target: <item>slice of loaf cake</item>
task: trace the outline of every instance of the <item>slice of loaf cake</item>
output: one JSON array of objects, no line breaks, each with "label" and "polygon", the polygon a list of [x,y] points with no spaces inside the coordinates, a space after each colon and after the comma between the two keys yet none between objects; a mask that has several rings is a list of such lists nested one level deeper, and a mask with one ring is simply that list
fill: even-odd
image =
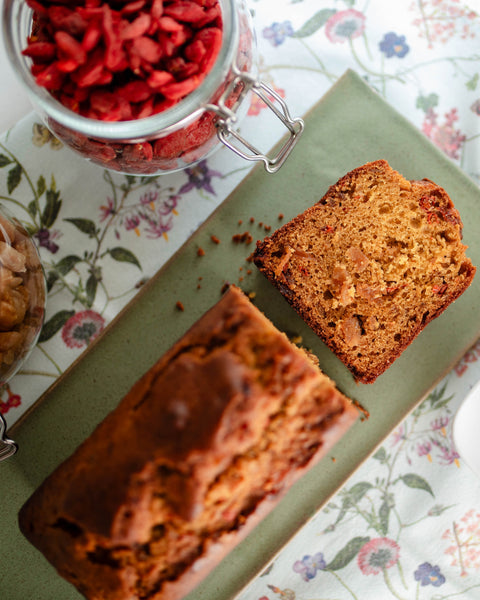
[{"label": "slice of loaf cake", "polygon": [[173,600],[183,598],[234,545],[276,504],[289,485],[329,450],[358,417],[358,411],[301,349],[292,344],[237,288],[233,287],[145,374],[83,444],[37,490],[20,511],[20,529],[66,579],[90,600]]},{"label": "slice of loaf cake", "polygon": [[475,274],[475,268],[465,254],[466,247],[462,243],[462,223],[458,212],[444,189],[429,180],[409,181],[390,167],[386,160],[379,160],[352,170],[331,187],[319,202],[257,244],[253,259],[258,268],[280,291],[306,322],[340,358],[360,382],[370,383],[386,370],[427,324],[435,318],[469,286]]}]

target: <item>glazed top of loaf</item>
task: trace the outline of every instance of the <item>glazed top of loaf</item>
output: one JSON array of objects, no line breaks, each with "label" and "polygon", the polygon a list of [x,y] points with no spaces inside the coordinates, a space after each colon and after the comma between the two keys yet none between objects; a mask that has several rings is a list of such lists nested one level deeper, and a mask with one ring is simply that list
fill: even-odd
[{"label": "glazed top of loaf", "polygon": [[93,533],[128,543],[141,539],[150,529],[144,484],[154,481],[156,494],[161,494],[175,514],[185,519],[193,518],[201,508],[207,484],[222,470],[234,454],[245,450],[264,428],[275,405],[273,398],[300,388],[320,375],[318,368],[261,314],[238,288],[231,287],[214,307],[203,317],[137,382],[115,410],[107,416],[88,439],[52,475],[48,486],[37,494],[37,500],[49,511],[51,520],[64,518]]}]

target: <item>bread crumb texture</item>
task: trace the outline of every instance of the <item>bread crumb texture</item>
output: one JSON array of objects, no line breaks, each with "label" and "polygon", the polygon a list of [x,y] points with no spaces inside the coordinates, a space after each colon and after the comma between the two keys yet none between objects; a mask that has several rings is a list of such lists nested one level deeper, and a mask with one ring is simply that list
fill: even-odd
[{"label": "bread crumb texture", "polygon": [[386,370],[427,324],[435,318],[469,286],[475,274],[475,268],[465,254],[466,247],[462,242],[462,222],[458,212],[445,190],[430,180],[410,181],[391,168],[385,160],[378,160],[353,170],[332,186],[318,203],[277,230],[273,235],[258,243],[254,256],[254,262],[260,270],[280,291],[306,322],[340,358],[360,382],[371,383]]},{"label": "bread crumb texture", "polygon": [[244,293],[234,286],[147,372],[85,442],[40,487],[21,509],[20,524],[23,533],[78,590],[91,600],[171,600],[183,597],[264,514],[262,506],[273,505],[300,474],[328,451],[358,417],[358,411],[301,349],[292,344],[250,301]]}]

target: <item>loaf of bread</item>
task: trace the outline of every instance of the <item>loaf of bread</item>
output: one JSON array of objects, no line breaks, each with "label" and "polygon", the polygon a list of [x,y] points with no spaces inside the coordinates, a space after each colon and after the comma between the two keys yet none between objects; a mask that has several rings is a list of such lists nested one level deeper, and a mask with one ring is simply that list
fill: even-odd
[{"label": "loaf of bread", "polygon": [[475,274],[475,268],[465,254],[466,247],[462,242],[462,223],[459,214],[445,190],[429,180],[408,181],[384,160],[379,160],[354,169],[331,186],[320,201],[257,244],[253,259],[258,268],[278,289],[305,321],[350,370],[359,382],[371,383],[388,368],[428,323],[437,317],[468,288]]},{"label": "loaf of bread", "polygon": [[22,532],[69,581],[89,600],[175,600],[187,594],[254,525],[271,509],[294,480],[328,451],[358,417],[358,410],[319,369],[305,352],[296,346],[263,315],[238,288],[232,287],[138,382],[73,455],[54,471],[24,505],[18,518]]}]

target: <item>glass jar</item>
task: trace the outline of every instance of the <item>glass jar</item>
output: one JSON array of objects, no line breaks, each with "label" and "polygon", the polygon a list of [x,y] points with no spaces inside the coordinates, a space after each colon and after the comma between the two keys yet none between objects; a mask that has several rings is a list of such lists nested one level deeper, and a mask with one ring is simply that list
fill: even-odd
[{"label": "glass jar", "polygon": [[27,358],[36,343],[43,323],[46,297],[46,289],[44,273],[36,247],[28,233],[20,223],[0,203],[0,388],[14,375]]},{"label": "glass jar", "polygon": [[[134,175],[156,175],[180,170],[193,165],[223,145],[248,161],[262,161],[268,173],[276,172],[283,164],[301,135],[304,125],[302,119],[291,117],[284,101],[276,92],[259,80],[256,73],[255,38],[249,12],[243,0],[219,0],[223,20],[222,44],[213,67],[197,88],[171,108],[150,117],[126,121],[107,122],[80,116],[62,105],[45,89],[37,85],[30,71],[31,61],[21,54],[32,27],[32,11],[23,0],[4,0],[3,21],[4,36],[7,52],[14,68],[26,86],[33,104],[49,129],[65,144],[90,161],[108,169]],[[257,150],[253,144],[243,138],[238,131],[239,120],[248,107],[244,101],[249,92],[258,95],[287,128],[287,137],[276,155],[270,158]]]}]

